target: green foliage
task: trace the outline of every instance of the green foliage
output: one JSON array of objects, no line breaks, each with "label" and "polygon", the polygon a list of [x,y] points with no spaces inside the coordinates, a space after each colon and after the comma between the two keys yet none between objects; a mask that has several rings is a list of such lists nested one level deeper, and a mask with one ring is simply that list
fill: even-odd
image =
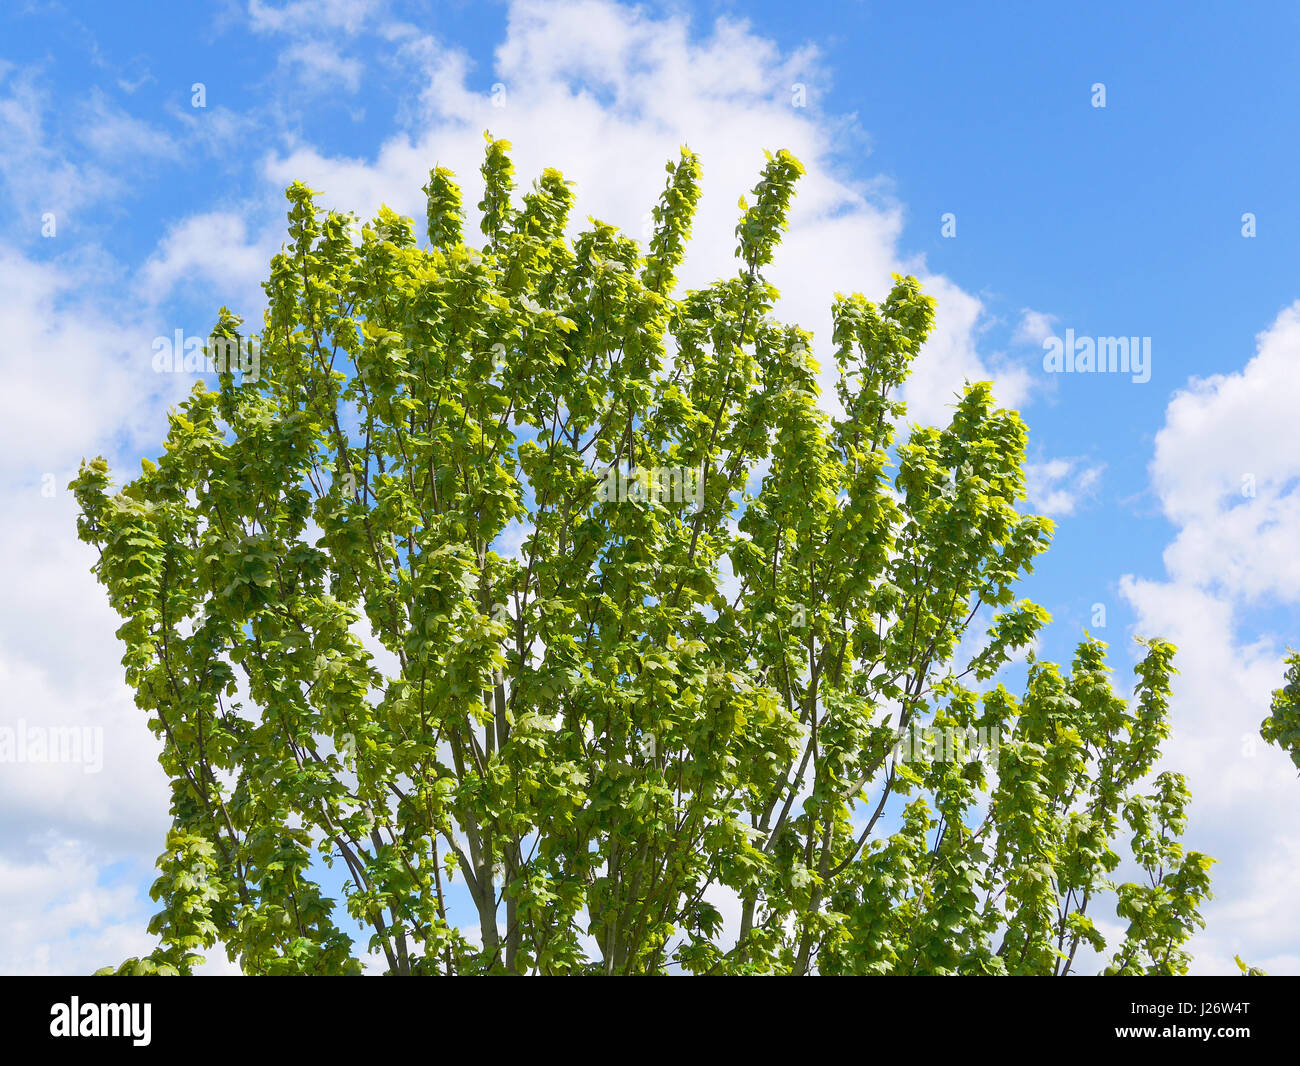
[{"label": "green foliage", "polygon": [[[914,277],[898,277],[883,304],[837,295],[832,330],[840,418],[824,413],[808,333],[774,319],[775,289],[765,280],[802,167],[787,151],[770,156],[736,229],[738,273],[699,290],[674,292],[699,191],[699,162],[686,150],[669,171],[647,250],[601,221],[566,237],[573,192],[550,169],[516,202],[507,143],[488,138],[480,249],[464,245],[462,198],[448,170],[434,169],[426,186],[428,247],[387,207],[369,224],[317,208],[305,185],[289,187],[288,242],[271,263],[258,380],[225,375],[172,412],[163,455],[117,493],[103,459],[87,463],[75,481],[81,537],[101,550],[96,572],[120,616],[126,677],[162,743],[174,825],[156,886],[158,951],[116,972],[189,973],[199,950],[220,942],[248,973],[356,973],[361,950],[337,924],[346,910],[394,972],[1056,974],[1108,946],[1093,918],[1106,905],[1128,925],[1107,966],[1114,973],[1182,973],[1211,861],[1179,847],[1188,795],[1177,774],[1151,775],[1167,726],[1172,647],[1149,642],[1131,704],[1112,692],[1101,642],[1083,641],[1068,674],[1031,656],[1024,695],[982,686],[1033,643],[1048,615],[1014,591],[1050,538],[1049,521],[1023,512],[1026,429],[1015,412],[997,408],[987,382],[967,386],[946,428],[916,427],[896,442],[905,407],[895,396],[932,327],[934,308]],[[900,756],[898,731],[921,728],[997,736],[998,768],[935,751]],[[673,470],[678,492],[603,493],[607,468]],[[449,917],[451,890],[473,899],[481,937]],[[343,900],[321,895],[318,863],[346,866]],[[1122,822],[1141,882],[1116,885]],[[740,937],[722,938],[720,900],[738,900]],[[234,337],[242,322],[223,308],[215,333]]]},{"label": "green foliage", "polygon": [[1267,976],[1266,972],[1258,967],[1249,966],[1238,956],[1234,956],[1234,960],[1240,971],[1242,976]]},{"label": "green foliage", "polygon": [[1300,652],[1290,651],[1286,660],[1285,685],[1272,693],[1271,714],[1261,725],[1261,734],[1263,738],[1289,752],[1294,763],[1300,767]]}]

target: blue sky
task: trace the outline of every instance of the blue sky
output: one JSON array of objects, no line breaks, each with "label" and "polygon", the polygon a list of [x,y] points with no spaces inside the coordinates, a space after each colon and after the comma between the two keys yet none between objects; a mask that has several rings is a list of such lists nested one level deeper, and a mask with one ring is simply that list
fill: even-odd
[{"label": "blue sky", "polygon": [[[147,887],[165,821],[166,795],[144,725],[122,683],[112,617],[90,577],[64,484],[81,456],[102,452],[123,470],[158,448],[165,410],[191,383],[150,368],[154,337],[207,332],[221,303],[257,321],[260,282],[283,229],[283,186],[302,178],[334,206],[372,216],[379,202],[418,215],[423,174],[437,161],[462,172],[471,204],[483,128],[514,140],[521,179],[553,164],[578,181],[578,208],[637,232],[677,144],[686,141],[703,159],[705,194],[687,281],[728,271],[735,200],[754,181],[765,148],[791,147],[809,168],[776,275],[786,315],[820,332],[835,290],[883,296],[891,268],[915,271],[940,300],[938,332],[908,389],[914,417],[936,419],[963,378],[989,378],[1030,424],[1032,503],[1058,521],[1056,542],[1025,589],[1055,616],[1042,653],[1065,658],[1085,625],[1112,644],[1112,663],[1127,685],[1134,632],[1171,638],[1183,649],[1169,764],[1188,772],[1194,797],[1189,843],[1219,858],[1209,928],[1196,940],[1199,970],[1221,973],[1236,952],[1273,972],[1300,972],[1300,922],[1289,903],[1300,890],[1300,785],[1284,755],[1249,742],[1281,677],[1280,656],[1300,631],[1300,566],[1293,548],[1300,515],[1300,310],[1297,107],[1300,96],[1300,10],[1284,3],[1119,5],[803,4],[423,3],[233,2],[211,5],[9,5],[0,16],[0,313],[7,337],[2,426],[0,556],[11,597],[0,624],[0,719],[102,724],[107,738],[103,773],[0,766],[0,905],[23,918],[0,936],[0,971],[81,971],[146,949]],[[1069,329],[1078,337],[1150,337],[1151,379],[1044,372],[1042,339]],[[1096,603],[1106,607],[1105,629],[1090,625]],[[944,214],[955,215],[956,236],[941,235]]]}]

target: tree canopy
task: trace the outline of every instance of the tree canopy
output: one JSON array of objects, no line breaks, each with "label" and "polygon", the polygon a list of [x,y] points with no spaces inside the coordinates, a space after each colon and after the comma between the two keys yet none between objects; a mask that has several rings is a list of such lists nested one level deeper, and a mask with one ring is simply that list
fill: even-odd
[{"label": "tree canopy", "polygon": [[[1179,774],[1153,772],[1168,726],[1173,647],[1146,641],[1130,701],[1114,691],[1101,642],[1085,635],[1066,670],[1031,653],[1047,613],[1015,592],[1052,535],[1048,519],[1024,512],[1026,429],[1017,412],[997,408],[989,382],[967,384],[946,427],[907,425],[899,392],[933,325],[934,305],[915,278],[897,276],[884,302],[837,294],[833,304],[834,406],[823,402],[811,334],[776,317],[777,292],[767,279],[802,167],[787,151],[769,155],[736,225],[736,273],[689,292],[677,283],[700,191],[700,162],[686,149],[669,167],[647,247],[602,221],[571,228],[572,189],[554,169],[517,196],[507,142],[487,139],[479,248],[467,243],[461,192],[446,168],[428,176],[426,235],[386,207],[368,224],[320,207],[304,184],[290,186],[287,241],[271,262],[257,374],[223,365],[213,391],[201,381],[174,413],[161,455],[118,491],[102,458],[85,464],[75,481],[81,538],[99,547],[98,576],[120,616],[126,676],[161,743],[173,818],[155,883],[157,950],[107,973],[188,973],[218,942],[250,974],[356,974],[371,954],[392,974],[544,973],[1060,974],[1090,967],[1123,974],[1184,972],[1213,860],[1180,846],[1189,795]],[[212,343],[238,338],[243,320],[222,308]],[[1004,667],[1027,660],[1018,696],[1006,688]],[[1099,914],[1123,931],[1104,937]]]}]

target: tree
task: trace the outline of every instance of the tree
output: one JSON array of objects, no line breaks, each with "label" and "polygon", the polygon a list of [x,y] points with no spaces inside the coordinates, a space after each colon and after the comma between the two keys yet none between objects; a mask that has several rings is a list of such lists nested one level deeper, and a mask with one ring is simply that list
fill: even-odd
[{"label": "tree", "polygon": [[[1163,772],[1143,791],[1166,733],[1172,646],[1148,643],[1131,705],[1112,691],[1101,641],[1085,638],[1068,673],[1030,656],[1023,697],[991,682],[1034,639],[1048,615],[1013,591],[1050,539],[1050,521],[1020,512],[1027,431],[1016,412],[995,408],[989,383],[968,384],[946,428],[918,427],[894,441],[906,409],[896,395],[931,328],[934,302],[904,276],[879,306],[855,294],[834,299],[837,418],[822,412],[810,334],[773,318],[776,290],[765,280],[802,165],[786,151],[770,155],[737,227],[736,276],[678,295],[676,282],[699,193],[699,161],[687,150],[670,166],[648,249],[598,220],[569,240],[570,184],[550,169],[516,203],[507,142],[487,138],[480,250],[465,244],[460,191],[442,167],[427,182],[427,246],[387,207],[369,225],[318,208],[305,185],[289,187],[288,241],[271,265],[258,375],[221,370],[217,392],[199,385],[174,414],[162,456],[116,494],[102,458],[86,464],[75,481],[81,538],[100,547],[96,573],[123,619],[126,675],[162,744],[174,818],[156,885],[158,950],[117,972],[186,974],[216,941],[250,973],[331,974],[361,969],[342,908],[321,883],[341,861],[345,909],[393,973],[1067,973],[1091,950],[1111,973],[1182,973],[1212,860],[1179,846],[1188,797],[1181,776]],[[1128,927],[1109,950],[1091,916],[1110,905]],[[1122,820],[1140,881],[1115,885]],[[213,345],[233,343],[242,321],[222,308]],[[726,937],[720,906],[740,914]]]},{"label": "tree", "polygon": [[1285,662],[1284,685],[1273,692],[1269,717],[1261,723],[1261,734],[1264,739],[1289,752],[1293,763],[1300,767],[1300,652],[1289,650]]}]

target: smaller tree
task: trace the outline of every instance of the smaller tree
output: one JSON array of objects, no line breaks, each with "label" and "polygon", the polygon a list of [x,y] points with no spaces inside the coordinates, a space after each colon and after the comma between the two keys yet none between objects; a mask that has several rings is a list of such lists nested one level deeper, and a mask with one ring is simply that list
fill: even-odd
[{"label": "smaller tree", "polygon": [[1289,650],[1285,663],[1284,686],[1272,692],[1271,715],[1261,723],[1261,734],[1264,739],[1289,752],[1293,762],[1300,767],[1300,651]]}]

